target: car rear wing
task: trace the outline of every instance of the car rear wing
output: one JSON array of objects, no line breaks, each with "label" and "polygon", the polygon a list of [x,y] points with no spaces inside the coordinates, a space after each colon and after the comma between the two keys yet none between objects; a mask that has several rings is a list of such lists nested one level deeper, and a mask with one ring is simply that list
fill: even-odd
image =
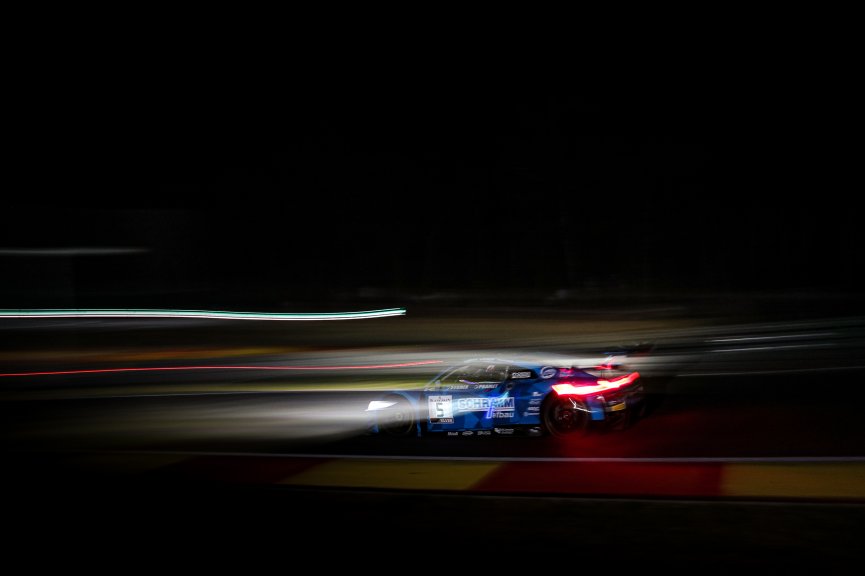
[{"label": "car rear wing", "polygon": [[598,352],[598,357],[603,358],[599,361],[593,361],[587,364],[574,368],[604,370],[617,370],[649,356],[655,348],[655,344],[650,342],[640,342],[635,344],[622,345],[612,348],[602,350]]}]

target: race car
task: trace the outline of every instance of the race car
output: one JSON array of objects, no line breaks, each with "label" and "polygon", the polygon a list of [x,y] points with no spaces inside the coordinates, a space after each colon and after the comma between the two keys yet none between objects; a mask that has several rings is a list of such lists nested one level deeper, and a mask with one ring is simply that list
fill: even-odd
[{"label": "race car", "polygon": [[452,436],[493,435],[548,435],[559,437],[582,433],[601,426],[624,427],[640,417],[645,409],[644,389],[638,372],[625,370],[610,361],[589,368],[567,367],[481,357],[447,369],[438,374],[421,390],[391,392],[369,403],[367,410],[371,432],[394,436],[422,435],[426,433],[441,433]]}]

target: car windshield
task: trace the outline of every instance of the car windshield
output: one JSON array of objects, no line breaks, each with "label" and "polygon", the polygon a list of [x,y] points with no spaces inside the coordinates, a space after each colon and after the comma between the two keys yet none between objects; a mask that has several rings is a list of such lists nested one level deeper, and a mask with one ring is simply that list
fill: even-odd
[{"label": "car windshield", "polygon": [[505,380],[507,373],[507,366],[492,364],[472,364],[458,368],[442,379],[442,384],[454,384],[458,383],[467,384],[490,383],[498,383]]}]

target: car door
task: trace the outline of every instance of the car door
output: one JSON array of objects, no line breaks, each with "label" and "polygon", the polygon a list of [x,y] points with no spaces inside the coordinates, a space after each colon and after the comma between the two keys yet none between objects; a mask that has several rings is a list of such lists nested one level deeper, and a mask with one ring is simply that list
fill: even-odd
[{"label": "car door", "polygon": [[488,434],[495,424],[496,415],[500,413],[502,404],[508,402],[501,398],[506,378],[506,366],[494,363],[473,363],[458,367],[434,382],[433,386],[426,391],[428,414],[428,429],[433,432],[444,431],[450,434],[467,436]]}]

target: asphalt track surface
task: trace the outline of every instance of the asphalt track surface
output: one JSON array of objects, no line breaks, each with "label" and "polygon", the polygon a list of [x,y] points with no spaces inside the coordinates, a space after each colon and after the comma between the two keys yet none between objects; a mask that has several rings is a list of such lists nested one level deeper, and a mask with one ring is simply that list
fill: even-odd
[{"label": "asphalt track surface", "polygon": [[[358,366],[434,361],[439,364],[363,371],[273,373],[265,370],[208,370],[12,377],[0,377],[5,492],[10,499],[9,515],[19,526],[60,535],[82,516],[98,521],[95,533],[123,549],[131,542],[104,527],[112,524],[141,538],[153,523],[177,545],[177,538],[269,542],[280,533],[299,546],[323,539],[364,550],[380,545],[411,547],[425,540],[478,539],[506,547],[525,544],[533,557],[560,547],[584,565],[625,566],[650,560],[701,565],[708,571],[732,566],[795,567],[810,562],[838,568],[860,562],[865,513],[865,421],[862,417],[865,325],[858,317],[738,321],[672,316],[660,312],[633,318],[508,312],[374,320],[362,325],[239,328],[231,324],[68,322],[37,326],[23,322],[3,327],[2,373],[75,369],[205,365]],[[539,354],[586,357],[631,341],[653,341],[657,347],[640,368],[653,394],[650,414],[630,428],[559,441],[543,438],[433,438],[385,439],[365,434],[365,404],[390,386],[420,386],[440,366],[461,357]],[[291,519],[283,531],[263,527]]]}]

